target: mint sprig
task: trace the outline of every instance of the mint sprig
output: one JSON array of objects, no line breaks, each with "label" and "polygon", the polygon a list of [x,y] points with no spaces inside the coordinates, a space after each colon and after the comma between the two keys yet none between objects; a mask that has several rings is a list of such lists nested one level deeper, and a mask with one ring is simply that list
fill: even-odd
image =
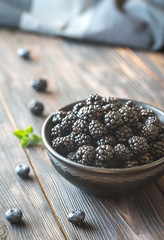
[{"label": "mint sprig", "polygon": [[20,129],[13,132],[13,133],[21,142],[21,146],[24,148],[30,146],[36,145],[40,145],[42,142],[42,138],[35,134],[34,135],[33,127],[31,126],[29,126],[26,130]]}]

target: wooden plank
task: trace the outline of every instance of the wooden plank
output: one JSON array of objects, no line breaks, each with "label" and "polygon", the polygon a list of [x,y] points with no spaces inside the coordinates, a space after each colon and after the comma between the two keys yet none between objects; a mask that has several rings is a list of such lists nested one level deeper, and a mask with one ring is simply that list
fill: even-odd
[{"label": "wooden plank", "polygon": [[[0,143],[0,163],[1,163],[0,180],[0,239],[33,239],[66,239],[63,235],[47,201],[34,174],[32,168],[31,170],[29,178],[23,180],[15,174],[15,167],[19,164],[24,163],[29,165],[28,159],[21,148],[19,142],[15,141],[15,137],[12,133],[13,129],[1,105],[0,106],[0,136],[1,134]],[[23,213],[23,220],[20,224],[14,225],[8,224],[4,217],[7,210],[14,207],[17,207],[21,209]]]},{"label": "wooden plank", "polygon": [[[130,68],[130,56],[128,60],[112,48],[87,46],[69,43],[65,41],[57,41],[45,37],[41,38],[34,35],[28,35],[25,39],[23,34],[15,34],[15,39],[22,38],[23,44],[32,43],[31,48],[35,53],[36,47],[43,50],[39,52],[39,65],[34,62],[27,63],[22,61],[15,56],[15,51],[18,46],[18,41],[9,39],[10,33],[1,40],[0,45],[5,50],[3,57],[7,56],[8,66],[1,61],[0,79],[3,92],[3,101],[7,106],[14,126],[25,128],[31,123],[39,134],[44,119],[35,117],[30,114],[27,105],[30,99],[35,97],[45,102],[46,108],[46,114],[52,112],[57,106],[61,106],[75,100],[79,100],[87,97],[89,93],[95,91],[103,95],[110,95],[118,97],[125,97],[134,98],[159,105],[162,103],[162,96],[157,94],[158,90],[161,86],[156,84],[156,80],[154,76],[147,76],[147,70],[140,64],[136,66],[134,58],[132,58]],[[59,175],[51,165],[44,150],[39,148],[33,148],[26,151],[48,200],[51,204],[69,239],[164,239],[164,222],[162,218],[163,210],[163,196],[155,185],[135,195],[131,195],[116,199],[105,199],[89,196],[70,184],[62,178]],[[32,76],[44,73],[50,77],[51,94],[39,94],[34,92],[30,87],[29,82]],[[71,225],[67,221],[66,216],[71,210],[82,208],[86,213],[86,222],[85,226],[79,228]],[[153,206],[157,206],[156,211],[154,210]],[[132,199],[136,200],[132,204]],[[137,86],[141,86],[140,90]],[[150,207],[150,215],[148,213]],[[160,225],[158,221],[160,218]]]}]

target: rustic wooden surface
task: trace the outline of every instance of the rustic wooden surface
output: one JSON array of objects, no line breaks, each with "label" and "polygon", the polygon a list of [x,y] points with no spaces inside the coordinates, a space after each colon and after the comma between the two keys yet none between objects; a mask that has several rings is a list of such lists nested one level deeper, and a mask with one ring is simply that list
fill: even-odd
[{"label": "rustic wooden surface", "polygon": [[[47,239],[63,239],[78,240],[83,239],[110,240],[134,240],[160,240],[164,239],[164,177],[152,185],[136,193],[115,198],[100,198],[84,193],[69,183],[58,174],[52,166],[43,146],[30,148],[22,150],[18,141],[12,133],[15,129],[24,128],[33,125],[36,133],[40,134],[42,125],[47,115],[59,108],[74,101],[86,98],[89,94],[94,92],[104,96],[110,96],[133,99],[152,104],[164,110],[164,58],[162,52],[158,53],[138,51],[134,51],[128,48],[112,47],[80,43],[73,41],[64,40],[13,31],[1,30],[0,35],[0,159],[0,239]],[[22,223],[18,225],[12,225],[5,221],[4,215],[7,209],[15,206],[21,208],[24,214]],[[81,227],[74,226],[67,221],[67,215],[71,210],[81,209],[86,212],[86,221]],[[48,79],[49,87],[47,93],[37,93],[30,87],[30,81],[35,77],[44,77]],[[45,105],[44,117],[36,117],[29,113],[28,104],[32,98],[43,101]],[[31,167],[30,179],[22,180],[16,176],[14,168],[20,163],[28,163]],[[32,51],[32,61],[24,61],[16,55],[17,47],[26,46]]]}]

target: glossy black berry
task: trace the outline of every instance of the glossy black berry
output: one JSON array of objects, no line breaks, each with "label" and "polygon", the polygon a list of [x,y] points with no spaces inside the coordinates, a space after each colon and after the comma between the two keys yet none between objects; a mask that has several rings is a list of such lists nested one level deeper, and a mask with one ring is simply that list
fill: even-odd
[{"label": "glossy black berry", "polygon": [[32,100],[29,104],[29,108],[32,114],[40,116],[42,115],[44,108],[43,102],[42,104],[40,101]]},{"label": "glossy black berry", "polygon": [[79,146],[86,145],[90,145],[91,143],[91,136],[87,134],[83,133],[84,134],[75,134],[74,137],[75,145],[79,147]]},{"label": "glossy black berry", "polygon": [[72,161],[76,162],[76,152],[70,152],[67,156],[68,159]]},{"label": "glossy black berry", "polygon": [[108,129],[107,127],[98,120],[92,120],[89,124],[89,131],[91,135],[94,139],[98,139],[100,138],[107,133]]},{"label": "glossy black berry", "polygon": [[26,60],[29,60],[30,58],[30,53],[29,49],[25,48],[19,48],[17,51],[17,55],[22,58]]},{"label": "glossy black berry", "polygon": [[74,211],[70,213],[69,213],[67,217],[68,221],[74,224],[79,224],[83,222],[85,218],[85,214],[84,211],[80,210],[76,210],[78,211]]},{"label": "glossy black berry", "polygon": [[123,144],[118,144],[114,147],[114,151],[115,157],[119,162],[120,160],[120,163],[124,163],[125,161],[129,161],[133,155],[131,151],[130,151],[128,147]]},{"label": "glossy black berry", "polygon": [[77,115],[79,111],[82,107],[85,107],[85,103],[81,102],[76,104],[75,105],[72,110],[72,113],[77,116]]},{"label": "glossy black berry", "polygon": [[66,118],[67,112],[58,110],[59,111],[56,111],[53,115],[52,121],[55,125],[59,123],[61,123],[62,120],[65,116]]},{"label": "glossy black berry", "polygon": [[15,169],[16,174],[20,177],[22,178],[26,178],[29,174],[30,170],[29,166],[25,164],[19,164]]},{"label": "glossy black berry", "polygon": [[94,165],[97,167],[105,167],[110,168],[108,167],[112,168],[117,166],[117,161],[116,161],[113,159],[114,155],[114,149],[109,145],[102,145],[96,148],[96,160]]},{"label": "glossy black berry", "polygon": [[116,130],[115,135],[118,140],[118,141],[123,143],[127,142],[129,138],[133,136],[133,132],[131,128],[126,125],[125,125],[118,127]]},{"label": "glossy black berry", "polygon": [[119,113],[121,114],[123,121],[125,124],[130,124],[130,125],[135,123],[139,121],[139,117],[138,112],[132,109],[133,108],[125,107],[125,106],[119,109]]},{"label": "glossy black berry", "polygon": [[141,135],[147,139],[147,141],[150,141],[154,140],[158,137],[159,131],[159,127],[153,124],[148,124],[150,125],[144,125],[141,131]]},{"label": "glossy black berry", "polygon": [[22,218],[23,215],[21,210],[17,208],[11,208],[13,209],[9,209],[6,213],[5,216],[7,220],[11,223],[15,223],[19,222]]},{"label": "glossy black berry", "polygon": [[113,111],[111,112],[107,112],[109,113],[105,114],[104,120],[107,127],[111,129],[114,129],[118,127],[118,126],[123,124],[123,122],[121,114],[118,112]]},{"label": "glossy black berry", "polygon": [[31,84],[32,86],[36,91],[43,92],[46,90],[47,86],[48,85],[46,80],[44,79],[39,78],[37,79],[32,80]]},{"label": "glossy black berry", "polygon": [[75,121],[72,127],[72,130],[77,133],[85,133],[89,132],[89,128],[88,123],[87,121],[80,119],[79,119]]},{"label": "glossy black berry", "polygon": [[97,94],[90,94],[90,95],[86,101],[86,104],[87,106],[92,105],[100,105],[101,106],[103,104],[102,99],[102,97]]},{"label": "glossy black berry", "polygon": [[103,145],[108,145],[112,146],[112,147],[116,145],[116,138],[115,140],[114,136],[103,136],[103,137],[97,140],[97,144],[98,146]]},{"label": "glossy black berry", "polygon": [[85,165],[92,165],[93,160],[94,162],[96,152],[95,151],[94,147],[92,146],[86,145],[82,145],[84,146],[79,147],[78,151],[77,149],[76,156],[77,162]]},{"label": "glossy black berry", "polygon": [[142,153],[144,153],[148,151],[149,146],[147,142],[147,139],[143,137],[138,136],[134,136],[128,140],[129,146],[133,153],[137,154]]},{"label": "glossy black berry", "polygon": [[65,156],[70,152],[72,152],[73,151],[75,146],[74,139],[73,140],[72,136],[68,135],[69,136],[59,137],[58,137],[52,140],[52,146],[54,149],[55,150],[59,153]]}]

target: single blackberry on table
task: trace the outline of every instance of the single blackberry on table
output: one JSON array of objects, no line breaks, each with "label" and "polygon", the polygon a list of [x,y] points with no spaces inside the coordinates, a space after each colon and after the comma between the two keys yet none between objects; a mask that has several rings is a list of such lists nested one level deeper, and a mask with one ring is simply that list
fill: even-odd
[{"label": "single blackberry on table", "polygon": [[73,136],[67,135],[69,136],[59,137],[58,137],[52,140],[52,146],[54,149],[55,150],[62,155],[65,156],[69,153],[73,151],[74,151],[75,147],[75,143],[73,138],[71,137]]},{"label": "single blackberry on table", "polygon": [[118,112],[113,111],[111,112],[107,112],[109,113],[105,114],[104,119],[104,121],[107,127],[111,128],[109,129],[114,129],[118,127],[119,125],[123,124],[123,122],[121,114]]},{"label": "single blackberry on table", "polygon": [[94,166],[98,167],[102,167],[111,168],[117,167],[117,162],[114,158],[113,160],[114,154],[114,149],[109,145],[102,145],[96,148],[96,159],[94,165]]},{"label": "single blackberry on table", "polygon": [[133,136],[133,132],[131,128],[126,125],[123,125],[116,129],[115,134],[115,135],[119,142],[123,143],[128,141],[129,138]]},{"label": "single blackberry on table", "polygon": [[116,139],[112,136],[103,136],[103,137],[97,140],[97,144],[98,146],[103,145],[109,145],[113,147],[116,145]]},{"label": "single blackberry on table", "polygon": [[65,132],[60,124],[58,124],[51,129],[51,134],[50,134],[52,138],[53,139],[57,137],[61,137],[68,134],[66,133],[68,132]]},{"label": "single blackberry on table", "polygon": [[157,160],[163,157],[164,157],[164,142],[159,141],[155,142],[155,143],[151,145],[151,151],[150,149],[152,156],[153,154],[154,159]]},{"label": "single blackberry on table", "polygon": [[153,124],[159,127],[161,124],[161,123],[157,116],[150,116],[152,117],[148,117],[145,122],[145,125],[148,125]]},{"label": "single blackberry on table", "polygon": [[86,105],[88,106],[93,105],[100,105],[101,106],[103,104],[102,99],[102,97],[97,94],[90,94],[90,95],[86,101]]},{"label": "single blackberry on table", "polygon": [[26,60],[30,60],[30,50],[26,48],[18,48],[17,53],[18,56]]},{"label": "single blackberry on table", "polygon": [[77,133],[85,133],[89,132],[89,128],[88,123],[87,121],[80,119],[79,119],[75,121],[72,127],[72,130]]},{"label": "single blackberry on table", "polygon": [[78,163],[80,163],[84,165],[92,165],[92,164],[95,159],[95,153],[96,155],[95,148],[93,146],[85,145],[84,145],[80,147],[79,148],[76,153],[76,158]]},{"label": "single blackberry on table", "polygon": [[136,160],[132,160],[134,159],[126,161],[124,165],[122,166],[125,168],[130,168],[134,167],[139,166],[139,162]]},{"label": "single blackberry on table", "polygon": [[132,109],[132,108],[127,107],[123,107],[119,109],[119,113],[120,113],[125,124],[130,124],[130,125],[135,123],[139,121],[139,119],[138,112]]},{"label": "single blackberry on table", "polygon": [[32,80],[31,85],[36,91],[43,92],[46,90],[47,86],[48,85],[46,80],[44,79],[39,78],[37,79]]},{"label": "single blackberry on table", "polygon": [[70,160],[76,162],[76,152],[70,152],[69,155],[68,153],[66,157]]},{"label": "single blackberry on table", "polygon": [[107,127],[98,120],[92,120],[89,124],[89,131],[91,135],[94,139],[96,139],[100,138],[107,133],[108,130]]},{"label": "single blackberry on table", "polygon": [[68,114],[63,118],[61,122],[61,126],[65,132],[66,131],[68,133],[70,133],[72,131],[72,127],[75,122],[77,119],[77,117],[71,113],[70,114],[66,113]]},{"label": "single blackberry on table", "polygon": [[149,148],[149,146],[147,142],[147,139],[143,137],[138,136],[134,136],[128,140],[129,146],[133,153],[135,153],[135,154],[147,152]]},{"label": "single blackberry on table", "polygon": [[83,133],[84,134],[77,134],[75,135],[74,133],[74,136],[75,146],[80,147],[78,146],[86,145],[90,145],[92,141],[91,140],[91,136],[87,134]]},{"label": "single blackberry on table", "polygon": [[144,125],[144,126],[141,131],[141,135],[147,139],[147,141],[151,141],[157,139],[159,132],[159,127],[157,127],[157,126],[153,124],[148,124],[150,125]]},{"label": "single blackberry on table", "polygon": [[44,108],[44,106],[42,102],[35,100],[31,100],[29,104],[29,108],[32,114],[40,116],[42,115]]},{"label": "single blackberry on table", "polygon": [[55,125],[59,123],[61,123],[62,120],[65,116],[66,118],[67,112],[58,110],[59,111],[56,111],[53,115],[52,121]]},{"label": "single blackberry on table", "polygon": [[11,208],[13,209],[9,209],[5,214],[6,219],[11,223],[17,223],[21,221],[23,214],[21,210],[17,208]]},{"label": "single blackberry on table", "polygon": [[141,166],[142,165],[148,164],[154,161],[153,156],[149,155],[151,154],[147,152],[146,153],[142,153],[144,154],[138,156],[138,160]]},{"label": "single blackberry on table", "polygon": [[133,154],[130,149],[123,144],[119,144],[121,143],[117,144],[114,148],[114,150],[115,158],[123,164],[124,162],[130,160],[132,158]]},{"label": "single blackberry on table", "polygon": [[79,111],[82,107],[85,107],[85,103],[81,102],[76,104],[75,105],[72,110],[72,113],[77,116],[77,115]]}]

